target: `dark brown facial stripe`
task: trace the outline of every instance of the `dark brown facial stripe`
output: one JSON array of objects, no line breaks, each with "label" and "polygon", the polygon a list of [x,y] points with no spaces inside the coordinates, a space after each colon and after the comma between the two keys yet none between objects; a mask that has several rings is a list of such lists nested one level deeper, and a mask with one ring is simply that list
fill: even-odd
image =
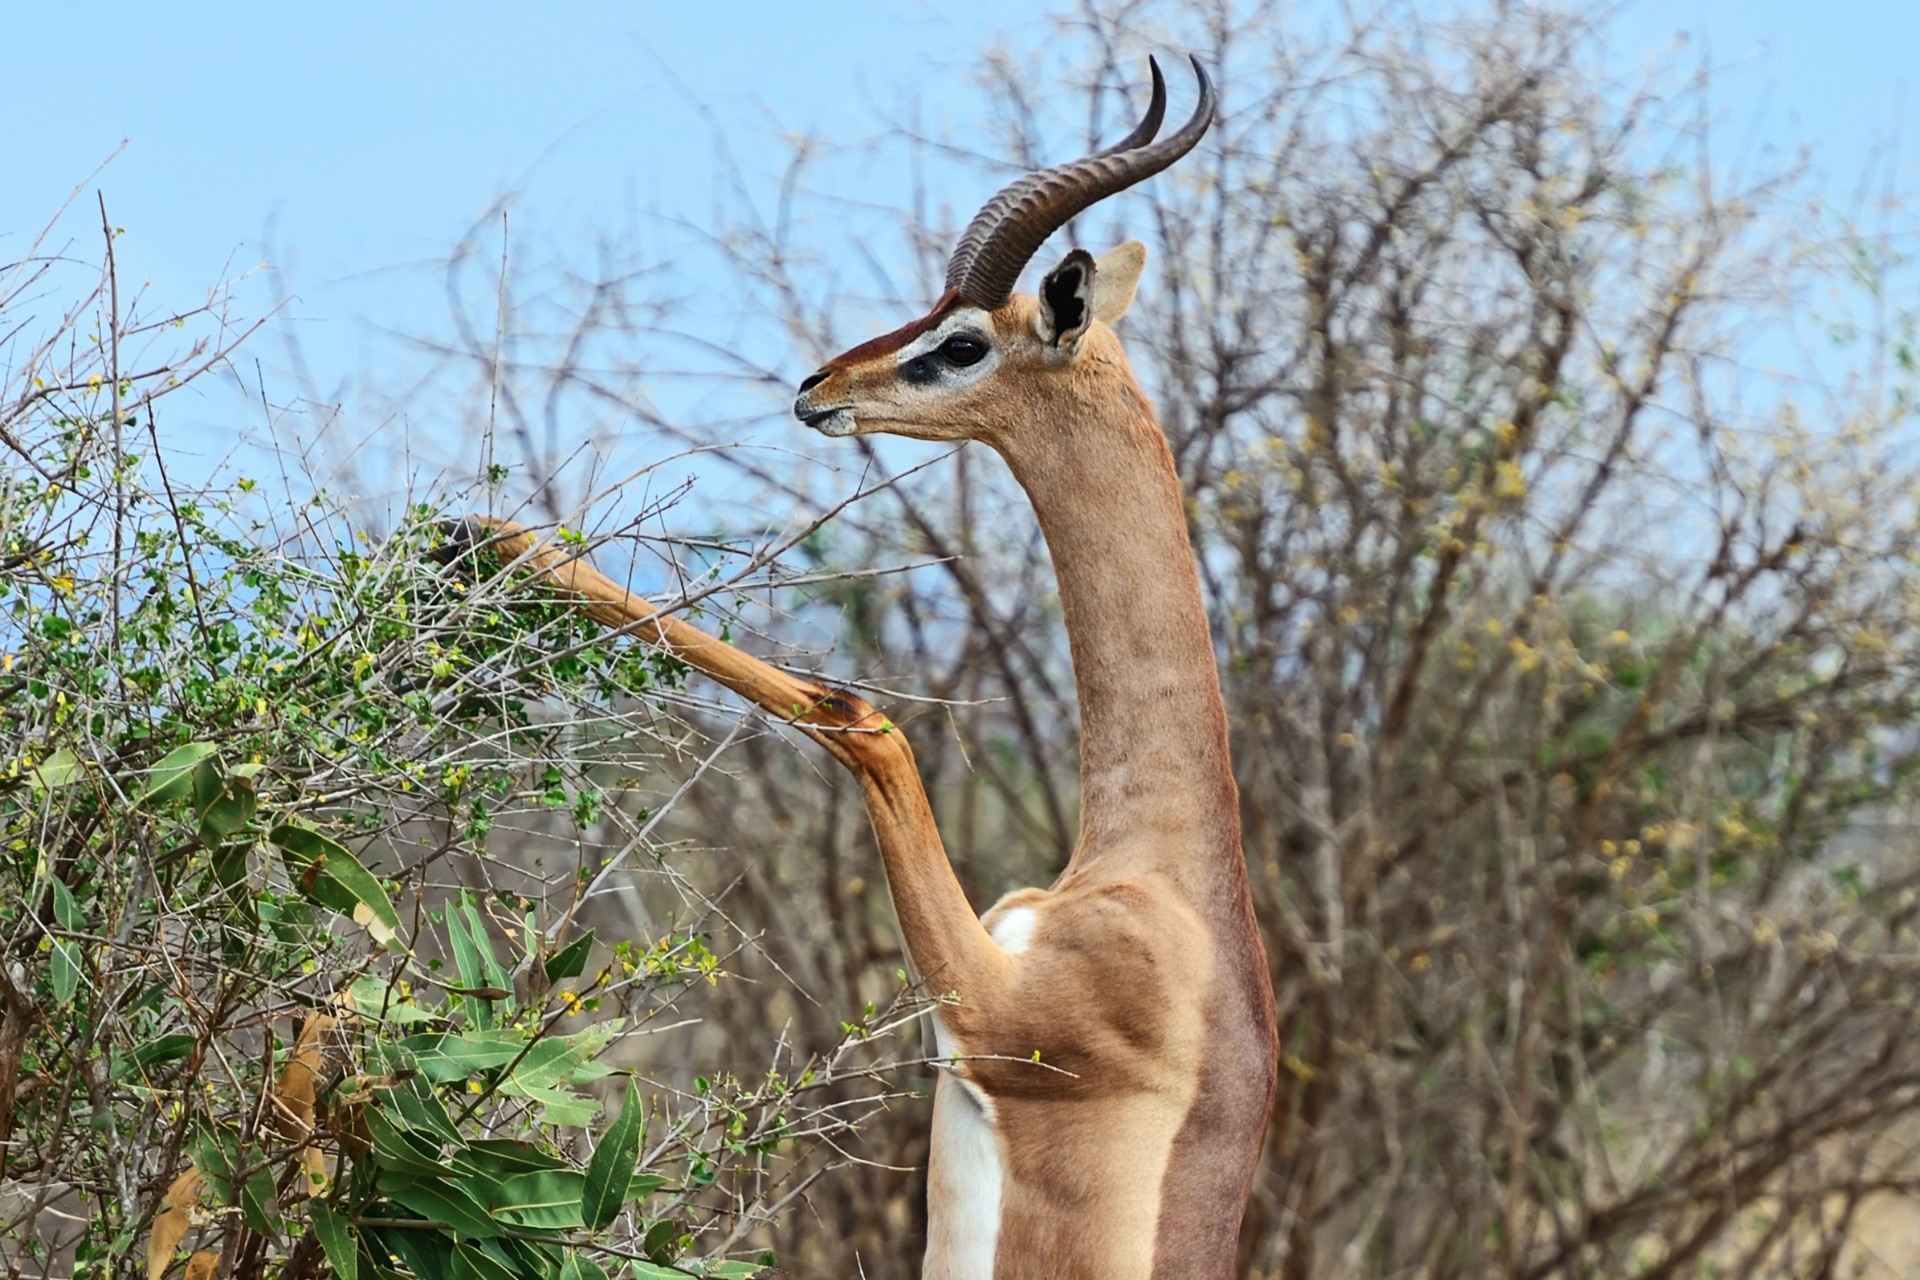
[{"label": "dark brown facial stripe", "polygon": [[822,366],[822,372],[832,372],[895,352],[934,328],[949,315],[962,301],[957,290],[949,289],[926,315],[892,332],[878,336],[846,351]]}]

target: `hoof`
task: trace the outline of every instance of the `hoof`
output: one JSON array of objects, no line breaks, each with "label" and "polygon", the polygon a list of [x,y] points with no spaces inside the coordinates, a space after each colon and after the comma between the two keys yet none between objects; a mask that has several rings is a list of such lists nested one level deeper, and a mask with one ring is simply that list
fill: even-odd
[{"label": "hoof", "polygon": [[436,527],[446,541],[425,553],[426,557],[436,564],[449,565],[484,546],[492,536],[492,530],[483,522],[469,516],[441,521]]}]

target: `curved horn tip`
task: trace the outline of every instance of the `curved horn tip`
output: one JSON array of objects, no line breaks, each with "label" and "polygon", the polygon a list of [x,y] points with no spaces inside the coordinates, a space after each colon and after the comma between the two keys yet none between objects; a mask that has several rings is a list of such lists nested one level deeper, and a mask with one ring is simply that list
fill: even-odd
[{"label": "curved horn tip", "polygon": [[1131,132],[1110,146],[1094,154],[1099,156],[1116,155],[1140,148],[1152,142],[1164,119],[1167,97],[1164,76],[1155,58],[1149,55],[1151,85],[1149,103],[1139,122]]},{"label": "curved horn tip", "polygon": [[1189,61],[1195,73],[1199,88],[1200,99],[1204,103],[1211,104],[1215,96],[1214,86],[1200,58],[1195,54],[1189,54]]},{"label": "curved horn tip", "polygon": [[1145,119],[1121,142],[1078,160],[1032,173],[1009,184],[987,202],[968,225],[948,262],[947,287],[973,305],[992,310],[1005,303],[1022,269],[1043,240],[1087,207],[1163,170],[1193,149],[1211,126],[1218,105],[1213,83],[1197,56],[1189,55],[1199,87],[1198,101],[1189,120],[1173,136],[1153,141],[1165,113],[1165,83],[1156,58],[1149,57],[1153,91]]}]

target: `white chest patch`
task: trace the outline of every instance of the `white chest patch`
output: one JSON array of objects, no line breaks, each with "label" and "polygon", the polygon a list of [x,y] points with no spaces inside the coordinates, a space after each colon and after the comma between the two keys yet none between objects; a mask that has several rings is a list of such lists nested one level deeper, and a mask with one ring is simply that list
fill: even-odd
[{"label": "white chest patch", "polygon": [[1004,1173],[989,1100],[963,1080],[943,1072],[936,1085],[929,1166],[928,1245],[922,1272],[923,1280],[992,1280],[1004,1185]]},{"label": "white chest patch", "polygon": [[1029,907],[1016,907],[1008,911],[997,920],[990,931],[990,935],[996,944],[1008,955],[1021,955],[1030,945],[1037,922],[1037,912]]}]

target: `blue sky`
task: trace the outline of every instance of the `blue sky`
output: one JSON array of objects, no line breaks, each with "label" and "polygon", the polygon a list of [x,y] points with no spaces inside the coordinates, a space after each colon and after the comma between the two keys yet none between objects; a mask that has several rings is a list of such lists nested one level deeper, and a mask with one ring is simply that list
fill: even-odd
[{"label": "blue sky", "polygon": [[[296,288],[295,316],[323,387],[350,388],[358,372],[383,360],[384,325],[404,326],[440,305],[438,277],[418,266],[442,257],[493,199],[512,190],[546,235],[583,235],[631,224],[636,209],[700,220],[712,203],[713,125],[724,130],[750,181],[771,192],[785,134],[813,130],[842,141],[873,135],[917,96],[930,115],[963,122],[980,97],[967,80],[984,43],[1028,48],[1055,37],[1028,0],[921,3],[615,3],[605,0],[546,5],[410,0],[405,4],[134,4],[107,0],[78,25],[67,5],[17,6],[8,18],[10,53],[0,104],[12,126],[0,199],[0,261],[9,258],[124,137],[129,145],[95,181],[62,235],[80,256],[95,255],[93,187],[128,233],[119,249],[124,272],[151,278],[158,299],[193,299],[211,282],[270,256]],[[1920,170],[1910,139],[1920,2],[1873,0],[1811,6],[1800,0],[1677,0],[1628,6],[1616,29],[1617,70],[1658,55],[1684,32],[1690,53],[1710,49],[1722,118],[1718,146],[1732,160],[1809,146],[1828,189],[1844,193],[1878,155],[1890,155],[1909,190]],[[968,209],[984,188],[952,196]]]}]

